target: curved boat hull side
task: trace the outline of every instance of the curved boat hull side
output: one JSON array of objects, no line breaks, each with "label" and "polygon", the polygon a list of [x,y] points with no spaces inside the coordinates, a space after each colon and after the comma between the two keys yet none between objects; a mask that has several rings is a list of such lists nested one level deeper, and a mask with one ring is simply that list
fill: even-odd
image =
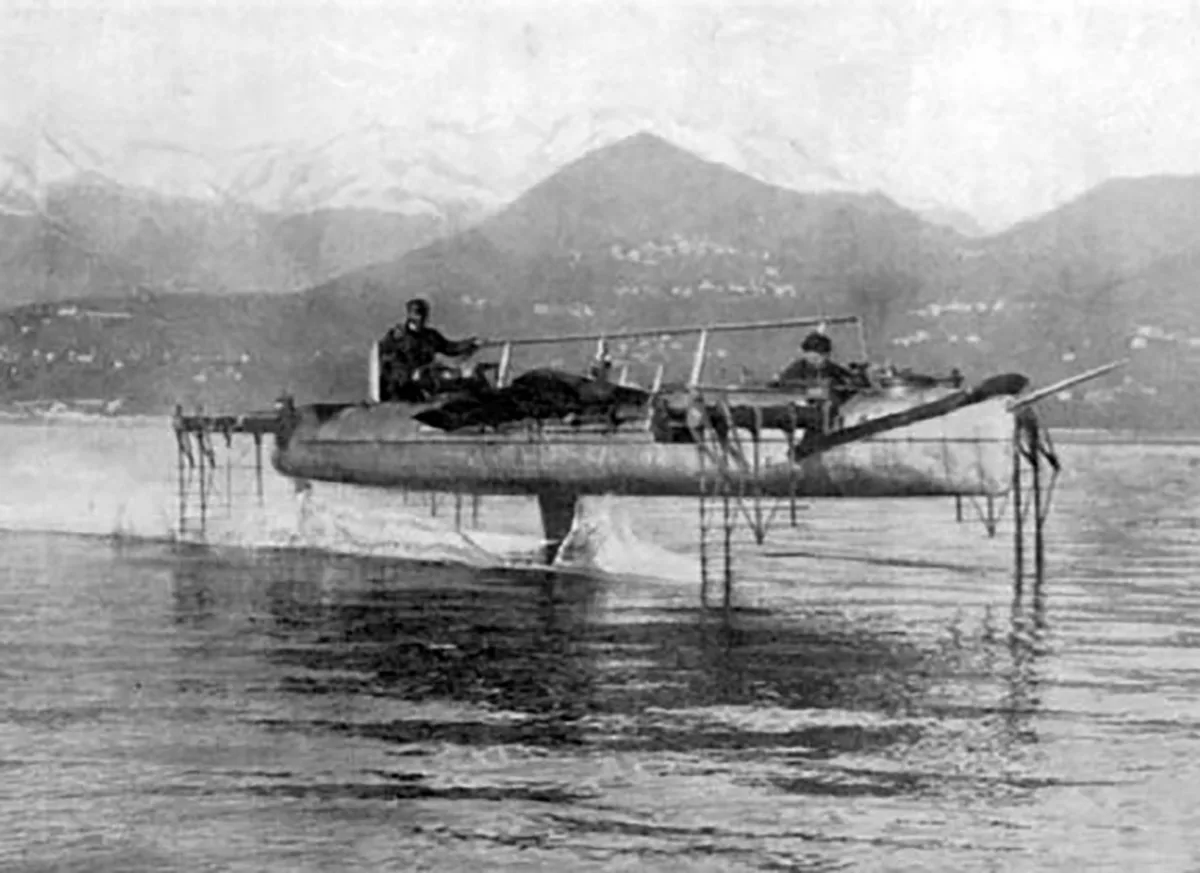
[{"label": "curved boat hull side", "polygon": [[[848,496],[876,495],[876,488],[903,490],[905,483],[929,482],[931,492],[998,496],[1007,492],[1011,484],[1013,416],[1007,409],[1008,397],[995,397],[936,418],[928,419],[864,440],[837,447],[802,462],[805,480],[833,477]],[[844,411],[845,425],[852,426],[859,421],[909,409],[912,398],[884,398]],[[932,390],[929,401],[945,392]],[[847,477],[861,475],[857,483]]]},{"label": "curved boat hull side", "polygon": [[[278,445],[271,461],[280,473],[295,478],[389,488],[469,491],[486,494],[536,494],[562,490],[578,494],[696,496],[703,478],[713,479],[714,460],[703,461],[695,444],[655,442],[648,431],[632,430],[609,435],[547,428],[539,439],[522,432],[493,435],[455,435],[420,428],[403,405],[351,406],[332,416],[319,416],[304,409],[289,437]],[[836,447],[798,463],[788,463],[788,443],[781,432],[766,432],[759,444],[757,476],[754,472],[754,446],[749,431],[736,432],[748,468],[731,472],[763,495],[882,497],[1005,493],[1010,482],[1012,417],[1005,407],[1006,397],[995,397],[943,416],[909,425],[868,440]],[[912,406],[914,397],[908,392],[904,397],[873,396],[844,411],[848,423]],[[932,390],[929,400],[945,392]]]}]

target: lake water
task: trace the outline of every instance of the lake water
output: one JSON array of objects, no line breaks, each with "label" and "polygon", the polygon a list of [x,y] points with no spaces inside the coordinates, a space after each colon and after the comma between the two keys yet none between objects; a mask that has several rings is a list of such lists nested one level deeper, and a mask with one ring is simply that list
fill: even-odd
[{"label": "lake water", "polygon": [[763,548],[739,535],[734,564],[740,580],[733,615],[699,610],[694,502],[592,501],[574,567],[556,573],[505,566],[533,546],[534,508],[519,501],[483,501],[477,522],[455,518],[449,503],[324,488],[302,496],[269,474],[264,504],[213,495],[212,548],[165,540],[178,513],[172,438],[164,422],[135,424],[0,425],[0,739],[0,870],[947,870],[1192,870],[1200,868],[1200,689],[1200,451],[1186,446],[1067,446],[1048,536],[1049,576],[1042,601],[1013,610],[1008,519],[993,540],[977,522],[956,523],[952,500],[811,502],[791,529],[784,509]]}]

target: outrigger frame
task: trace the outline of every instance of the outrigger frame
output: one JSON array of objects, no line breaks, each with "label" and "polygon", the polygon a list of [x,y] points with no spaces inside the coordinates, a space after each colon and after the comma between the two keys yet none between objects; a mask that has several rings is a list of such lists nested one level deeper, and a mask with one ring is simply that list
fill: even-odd
[{"label": "outrigger frame", "polygon": [[[731,542],[739,517],[744,518],[758,545],[763,544],[784,500],[765,496],[757,485],[762,464],[761,419],[751,430],[749,453],[735,427],[722,436],[706,417],[689,417],[688,425],[699,457],[701,474],[698,488],[700,587],[701,604],[710,608],[710,587],[719,581],[722,587],[721,607],[727,611],[733,608],[734,571]],[[1027,550],[1032,552],[1032,582],[1039,597],[1045,577],[1045,530],[1061,465],[1048,432],[1031,408],[1038,400],[1078,383],[1099,377],[1124,362],[1116,362],[1053,384],[1009,404],[1013,414],[1011,483],[1001,494],[986,493],[982,509],[976,495],[954,495],[957,521],[963,522],[962,496],[969,496],[989,537],[995,537],[1003,508],[997,513],[995,497],[1010,497],[1013,507],[1013,586],[1014,608],[1023,600]],[[189,416],[177,405],[172,422],[178,448],[179,535],[188,532],[191,474],[198,471],[199,535],[204,537],[211,503],[213,476],[220,465],[213,447],[213,436],[222,435],[228,451],[235,435],[250,435],[254,441],[256,494],[263,501],[262,437],[280,432],[280,411],[207,416],[201,408]],[[733,421],[726,395],[756,390],[747,386],[717,386],[702,382],[709,335],[728,332],[836,325],[855,325],[865,356],[866,338],[863,321],[854,314],[767,321],[593,332],[560,336],[526,337],[489,342],[485,346],[502,349],[497,384],[505,385],[515,347],[596,341],[598,357],[606,353],[607,344],[613,340],[696,334],[698,339],[687,384],[689,394],[702,410],[714,404],[726,421]],[[798,527],[797,478],[794,427],[786,434],[791,485],[787,501],[790,526]],[[369,354],[370,402],[378,402],[378,346]],[[721,538],[717,558],[710,555],[713,518],[718,509],[719,504]],[[661,364],[651,390],[650,410],[663,381]],[[456,494],[456,525],[462,522],[462,494]],[[477,518],[480,494],[472,494],[472,515]],[[943,436],[934,442],[963,442]],[[227,482],[231,476],[226,452]],[[799,419],[799,409],[793,404],[794,417]]]}]

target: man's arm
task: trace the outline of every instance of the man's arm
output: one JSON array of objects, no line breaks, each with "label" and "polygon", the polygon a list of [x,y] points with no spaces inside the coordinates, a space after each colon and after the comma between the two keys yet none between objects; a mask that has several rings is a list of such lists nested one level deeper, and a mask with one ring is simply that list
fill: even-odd
[{"label": "man's arm", "polygon": [[842,382],[848,382],[852,381],[853,375],[849,369],[829,359],[825,364],[825,376],[833,381]]},{"label": "man's arm", "polygon": [[451,357],[459,357],[467,355],[475,351],[479,344],[477,339],[472,337],[459,341],[450,341],[438,330],[430,328],[430,332],[436,352]]}]

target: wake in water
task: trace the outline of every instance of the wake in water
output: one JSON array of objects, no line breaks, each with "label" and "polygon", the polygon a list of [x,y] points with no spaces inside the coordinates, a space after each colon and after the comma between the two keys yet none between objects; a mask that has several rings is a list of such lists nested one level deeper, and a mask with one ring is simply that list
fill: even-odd
[{"label": "wake in water", "polygon": [[581,500],[571,529],[559,549],[555,559],[555,566],[592,569],[616,575],[633,576],[671,582],[694,583],[698,572],[696,560],[642,539],[636,533],[629,515],[613,497],[599,497]]},{"label": "wake in water", "polygon": [[[242,548],[291,548],[413,560],[449,562],[481,567],[511,567],[536,563],[544,546],[537,511],[532,498],[483,498],[485,521],[478,529],[455,524],[443,503],[442,517],[434,517],[427,502],[415,506],[398,492],[316,483],[302,491],[267,467],[264,471],[264,492],[260,502],[245,458],[232,473],[219,466],[206,481],[206,512],[200,523],[197,471],[184,471],[184,495],[180,491],[174,441],[166,422],[98,420],[85,422],[59,421],[0,425],[0,447],[10,460],[0,477],[0,528],[149,540],[172,540]],[[553,562],[560,569],[693,583],[698,572],[695,560],[640,539],[627,512],[612,498],[583,499],[572,528]]]}]

